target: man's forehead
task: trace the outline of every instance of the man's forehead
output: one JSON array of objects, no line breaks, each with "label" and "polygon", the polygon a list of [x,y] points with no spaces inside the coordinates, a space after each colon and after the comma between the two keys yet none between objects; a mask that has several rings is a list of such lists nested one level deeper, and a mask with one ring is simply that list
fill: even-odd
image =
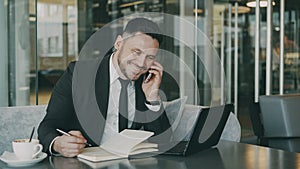
[{"label": "man's forehead", "polygon": [[125,39],[123,37],[124,42],[126,43],[133,44],[137,46],[140,46],[142,48],[146,48],[144,47],[151,49],[157,49],[159,46],[159,44],[157,40],[152,38],[152,37],[146,34],[140,33],[142,34],[137,34],[129,37]]}]

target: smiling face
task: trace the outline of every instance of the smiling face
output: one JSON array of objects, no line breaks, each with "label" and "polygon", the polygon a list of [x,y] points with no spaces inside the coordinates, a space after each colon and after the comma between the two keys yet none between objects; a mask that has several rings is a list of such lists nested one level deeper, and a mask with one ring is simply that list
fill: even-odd
[{"label": "smiling face", "polygon": [[150,36],[142,33],[136,33],[136,34],[125,39],[120,36],[116,39],[115,47],[117,51],[114,56],[114,64],[120,74],[120,77],[132,80],[137,80],[142,74],[146,73],[155,60],[159,45],[158,41]]}]

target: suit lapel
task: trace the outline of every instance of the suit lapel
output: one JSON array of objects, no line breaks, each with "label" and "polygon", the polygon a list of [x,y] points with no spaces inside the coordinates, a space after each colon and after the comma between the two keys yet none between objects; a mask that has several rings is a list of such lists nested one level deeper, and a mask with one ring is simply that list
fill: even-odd
[{"label": "suit lapel", "polygon": [[[99,107],[99,109],[105,120],[107,116],[108,101],[109,97],[109,84],[110,80],[109,73],[109,61],[111,53],[109,54],[108,54],[103,58],[97,71],[95,83],[95,86],[96,100]],[[101,126],[102,131],[98,131],[101,133],[101,137],[102,137],[105,125],[105,121],[103,124],[100,124]]]}]

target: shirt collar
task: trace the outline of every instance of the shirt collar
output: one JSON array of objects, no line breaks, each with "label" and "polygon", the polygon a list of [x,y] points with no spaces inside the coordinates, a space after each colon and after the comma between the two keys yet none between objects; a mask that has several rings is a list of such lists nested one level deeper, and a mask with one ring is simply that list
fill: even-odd
[{"label": "shirt collar", "polygon": [[110,63],[110,85],[113,83],[120,77],[115,68],[113,64],[112,57],[113,59],[113,54],[114,54],[113,52],[110,58],[109,65]]}]

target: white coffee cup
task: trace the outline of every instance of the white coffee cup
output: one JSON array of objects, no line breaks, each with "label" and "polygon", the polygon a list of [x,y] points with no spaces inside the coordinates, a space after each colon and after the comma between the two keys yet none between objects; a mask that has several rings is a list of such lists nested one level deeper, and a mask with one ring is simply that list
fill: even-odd
[{"label": "white coffee cup", "polygon": [[13,150],[18,159],[23,160],[27,160],[35,158],[38,154],[42,152],[43,147],[40,143],[39,145],[39,140],[36,139],[32,139],[30,143],[29,140],[30,139],[17,139],[12,142],[12,144]]}]

